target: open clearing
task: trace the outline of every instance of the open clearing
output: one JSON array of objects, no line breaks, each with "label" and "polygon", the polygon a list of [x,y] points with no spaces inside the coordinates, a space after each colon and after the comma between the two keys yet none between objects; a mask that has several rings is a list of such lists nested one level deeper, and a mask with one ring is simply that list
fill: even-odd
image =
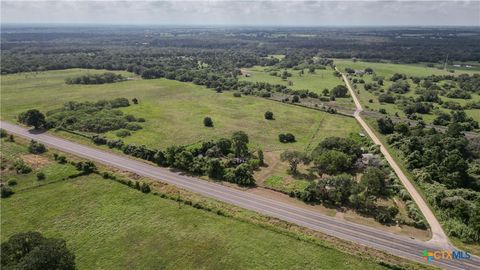
[{"label": "open clearing", "polygon": [[[36,108],[44,112],[58,108],[68,101],[93,101],[122,97],[139,99],[139,104],[120,109],[126,113],[145,118],[146,122],[142,123],[143,129],[135,132],[123,140],[127,143],[145,144],[145,146],[163,148],[173,145],[189,144],[221,137],[230,137],[233,132],[243,129],[249,135],[252,146],[262,148],[267,151],[289,149],[305,150],[308,146],[315,145],[327,136],[346,136],[361,130],[353,118],[330,114],[297,106],[293,106],[252,96],[233,97],[232,92],[218,93],[197,85],[164,79],[146,80],[133,80],[117,83],[98,85],[69,85],[64,82],[66,78],[88,73],[101,73],[106,71],[96,70],[68,69],[70,70],[52,71],[37,73],[25,73],[2,76],[2,119],[14,122],[19,113],[32,108]],[[283,144],[278,141],[279,133],[294,133],[297,143]],[[204,127],[203,118],[207,116],[212,117],[214,124],[213,128]],[[275,120],[271,121],[264,119],[264,112],[273,111]],[[127,76],[133,77],[131,73],[119,72]],[[108,137],[115,137],[112,131]]]},{"label": "open clearing", "polygon": [[[321,96],[324,89],[330,90],[338,85],[343,85],[343,81],[340,78],[333,75],[334,71],[331,67],[328,67],[324,70],[320,69],[316,69],[314,74],[310,74],[306,68],[302,76],[299,75],[300,70],[295,70],[291,68],[287,69],[276,69],[277,73],[280,74],[285,70],[293,75],[285,80],[278,76],[273,76],[269,74],[272,67],[266,67],[256,66],[251,68],[243,69],[243,76],[239,78],[240,80],[254,82],[261,82],[284,85],[294,90],[308,90]],[[349,97],[347,98],[338,98],[333,102],[328,102],[332,105],[342,106],[343,107],[354,108],[353,100]],[[288,81],[292,81],[292,85],[288,85]]]},{"label": "open clearing", "polygon": [[334,64],[343,72],[346,67],[354,69],[363,70],[368,67],[372,68],[378,76],[385,76],[386,79],[395,73],[407,74],[405,75],[409,76],[413,76],[422,77],[433,75],[458,75],[463,73],[472,74],[476,73],[480,73],[480,71],[473,69],[472,70],[458,69],[450,68],[456,71],[452,73],[447,70],[441,69],[434,67],[427,67],[426,64],[402,64],[384,63],[374,62],[354,61],[350,59],[334,59]]},{"label": "open clearing", "polygon": [[[131,188],[95,175],[83,176],[68,180],[61,180],[73,173],[71,165],[54,165],[65,169],[47,172],[47,181],[60,180],[28,189],[19,188],[30,184],[36,172],[48,167],[37,168],[34,172],[17,178],[18,184],[14,189],[16,193],[9,198],[0,200],[2,213],[1,228],[1,238],[2,242],[15,233],[32,230],[40,232],[48,237],[59,237],[65,239],[69,248],[75,253],[77,268],[83,269],[269,269],[387,269],[370,261],[353,256],[348,256],[336,250],[298,239],[252,224],[179,204],[173,201],[156,196],[143,194]],[[26,147],[11,143],[2,143],[2,154],[14,159],[26,151]],[[16,174],[2,172],[2,181]]]}]

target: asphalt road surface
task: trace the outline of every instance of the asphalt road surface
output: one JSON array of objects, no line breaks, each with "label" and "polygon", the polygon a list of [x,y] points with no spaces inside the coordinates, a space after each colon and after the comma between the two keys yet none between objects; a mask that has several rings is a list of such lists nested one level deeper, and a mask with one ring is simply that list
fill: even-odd
[{"label": "asphalt road surface", "polygon": [[[173,172],[166,168],[159,167],[118,154],[112,153],[76,143],[45,133],[40,133],[12,124],[1,121],[0,126],[10,133],[29,139],[33,139],[50,147],[114,167],[132,172],[152,179],[170,184],[202,195],[235,205],[312,229],[317,230],[336,237],[387,252],[405,258],[425,263],[425,259],[422,255],[424,250],[431,251],[445,249],[434,242],[424,242],[366,226],[341,220],[285,203],[277,201],[211,182]],[[467,260],[434,260],[430,264],[446,269],[480,269],[480,257],[473,257]]]}]

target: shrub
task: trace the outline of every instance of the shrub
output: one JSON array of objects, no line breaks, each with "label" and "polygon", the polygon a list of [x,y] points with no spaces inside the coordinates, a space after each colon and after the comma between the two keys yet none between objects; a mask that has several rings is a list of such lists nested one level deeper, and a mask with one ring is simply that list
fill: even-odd
[{"label": "shrub", "polygon": [[296,141],[294,135],[290,133],[285,133],[287,134],[279,134],[279,141],[283,143],[292,143]]},{"label": "shrub", "polygon": [[300,97],[298,95],[294,95],[292,99],[292,103],[299,103],[300,101]]},{"label": "shrub", "polygon": [[150,193],[151,190],[148,184],[144,183],[143,182],[140,188],[140,191],[144,193]]},{"label": "shrub", "polygon": [[0,190],[0,197],[3,198],[7,198],[11,196],[11,195],[15,193],[13,191],[10,187],[4,186],[2,186]]},{"label": "shrub", "polygon": [[265,119],[269,120],[273,120],[273,112],[269,111],[265,112],[265,116],[264,114]]},{"label": "shrub", "polygon": [[67,163],[67,158],[65,156],[61,155],[59,155],[57,159],[58,163],[63,164]]},{"label": "shrub", "polygon": [[235,97],[241,97],[241,93],[237,92],[234,92],[233,95]]},{"label": "shrub", "polygon": [[33,154],[41,154],[47,151],[46,147],[42,144],[37,142],[37,141],[32,140],[31,139],[30,144],[28,148],[28,151]]},{"label": "shrub", "polygon": [[204,126],[209,127],[213,127],[213,120],[209,117],[205,117],[203,121],[204,125]]},{"label": "shrub", "polygon": [[45,180],[46,178],[46,177],[45,173],[41,172],[39,172],[36,174],[37,180],[42,181],[40,180]]},{"label": "shrub", "polygon": [[10,179],[10,181],[9,179],[7,183],[8,185],[9,186],[13,186],[17,185],[17,180],[15,179]]},{"label": "shrub", "polygon": [[8,134],[6,130],[0,128],[0,138],[3,138],[8,136]]},{"label": "shrub", "polygon": [[18,159],[14,162],[13,166],[15,169],[17,173],[23,174],[27,174],[31,172],[32,170],[32,168],[27,165],[22,159]]},{"label": "shrub", "polygon": [[120,130],[115,133],[117,135],[115,136],[121,137],[123,138],[131,135],[130,131],[122,129],[123,130]]},{"label": "shrub", "polygon": [[89,174],[97,171],[96,165],[93,162],[89,161],[85,161],[87,162],[78,162],[76,165],[77,170],[81,171],[85,174]]},{"label": "shrub", "polygon": [[129,123],[124,127],[129,130],[134,131],[142,129],[142,128],[139,124],[133,123]]}]

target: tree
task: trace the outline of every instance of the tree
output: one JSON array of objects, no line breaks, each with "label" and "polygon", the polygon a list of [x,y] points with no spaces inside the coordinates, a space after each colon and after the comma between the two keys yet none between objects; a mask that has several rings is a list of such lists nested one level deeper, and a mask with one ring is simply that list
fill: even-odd
[{"label": "tree", "polygon": [[190,167],[193,161],[193,156],[191,152],[186,150],[183,150],[183,151],[175,155],[175,160],[173,164],[173,167],[184,170],[188,170]]},{"label": "tree", "polygon": [[260,149],[258,149],[257,154],[259,162],[260,167],[261,166],[265,165],[264,159],[264,155],[262,150]]},{"label": "tree", "polygon": [[298,151],[288,150],[282,153],[280,157],[282,161],[288,161],[289,163],[290,169],[289,169],[292,174],[296,174],[297,172],[297,167],[300,163],[304,163],[308,162],[308,160],[307,156],[303,153]]},{"label": "tree", "polygon": [[385,118],[381,118],[377,120],[378,127],[380,132],[383,134],[390,134],[394,132],[394,126],[393,122],[390,118],[386,117]]},{"label": "tree", "polygon": [[265,112],[265,116],[264,114],[265,119],[269,120],[273,120],[273,112],[269,111]]},{"label": "tree", "polygon": [[18,118],[19,122],[24,124],[28,126],[32,126],[36,129],[37,129],[42,126],[46,123],[45,116],[39,110],[35,109],[31,109],[27,111],[20,114]]},{"label": "tree", "polygon": [[91,161],[88,161],[84,162],[78,162],[76,165],[77,170],[84,172],[82,173],[84,174],[89,174],[97,171],[96,165],[92,162]]},{"label": "tree", "polygon": [[367,196],[372,195],[377,197],[383,194],[385,194],[385,186],[386,188],[385,179],[385,173],[381,170],[377,168],[373,167],[368,167],[365,171],[361,178],[360,183],[361,186],[364,187]]},{"label": "tree", "polygon": [[207,169],[207,173],[210,178],[215,179],[222,179],[224,175],[224,167],[220,161],[219,159],[215,158],[208,160]]},{"label": "tree", "polygon": [[134,104],[138,104],[138,99],[137,98],[133,98],[132,101]]},{"label": "tree", "polygon": [[294,135],[290,133],[285,133],[287,134],[279,134],[279,141],[283,143],[292,143],[296,141],[295,137]]},{"label": "tree", "polygon": [[73,253],[68,250],[64,239],[46,238],[37,232],[27,232],[25,233],[19,233],[12,236],[8,240],[8,241],[1,244],[1,267],[7,269],[59,269],[66,270],[75,269],[75,257]]},{"label": "tree", "polygon": [[325,88],[325,90],[324,88],[322,92],[323,96],[329,96],[330,93],[328,89]]},{"label": "tree", "polygon": [[253,177],[251,169],[249,165],[245,163],[243,163],[238,166],[229,172],[225,177],[228,181],[236,183],[240,185],[248,186],[255,185],[255,181]]},{"label": "tree", "polygon": [[204,125],[207,127],[213,127],[213,122],[211,118],[209,117],[205,117],[203,121]]},{"label": "tree", "polygon": [[342,85],[338,85],[332,89],[332,95],[337,98],[340,97],[346,97],[347,91],[348,93],[348,88],[346,86]]},{"label": "tree", "polygon": [[316,167],[320,174],[325,173],[330,175],[337,174],[341,172],[345,172],[349,170],[352,165],[352,161],[350,157],[346,154],[342,152],[335,150],[331,150],[323,152],[314,158],[314,163]]},{"label": "tree", "polygon": [[238,131],[232,134],[232,142],[235,155],[238,158],[242,158],[247,156],[248,154],[248,146],[249,140],[248,136],[245,132],[241,131]]}]

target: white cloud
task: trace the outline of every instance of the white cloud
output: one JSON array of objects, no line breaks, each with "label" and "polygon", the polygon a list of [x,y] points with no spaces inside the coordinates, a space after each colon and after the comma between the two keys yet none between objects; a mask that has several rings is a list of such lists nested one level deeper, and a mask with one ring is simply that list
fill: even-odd
[{"label": "white cloud", "polygon": [[1,0],[1,6],[2,23],[79,23],[102,24],[139,24],[216,25],[471,25],[480,26],[480,2],[476,1],[198,1],[125,1],[103,0],[96,1],[64,0],[19,0]]}]

